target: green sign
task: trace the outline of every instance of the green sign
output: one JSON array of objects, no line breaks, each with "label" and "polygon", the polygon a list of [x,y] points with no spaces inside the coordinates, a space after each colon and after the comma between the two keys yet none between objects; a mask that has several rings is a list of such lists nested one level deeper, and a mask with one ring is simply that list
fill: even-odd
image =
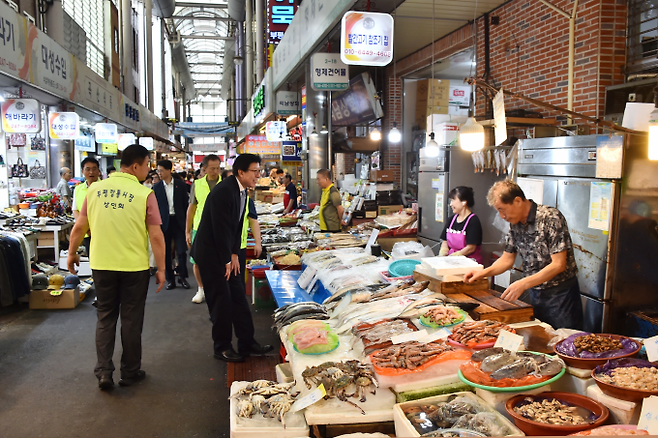
[{"label": "green sign", "polygon": [[258,116],[265,107],[265,85],[262,85],[259,89],[255,95],[252,100],[252,107],[254,116]]}]

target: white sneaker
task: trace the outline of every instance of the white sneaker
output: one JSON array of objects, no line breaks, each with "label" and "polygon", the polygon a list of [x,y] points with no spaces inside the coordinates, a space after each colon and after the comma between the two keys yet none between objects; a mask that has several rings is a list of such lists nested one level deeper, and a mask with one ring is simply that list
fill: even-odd
[{"label": "white sneaker", "polygon": [[197,292],[193,298],[192,297],[192,302],[195,303],[199,304],[203,302],[205,298],[205,296],[203,288],[199,288]]}]

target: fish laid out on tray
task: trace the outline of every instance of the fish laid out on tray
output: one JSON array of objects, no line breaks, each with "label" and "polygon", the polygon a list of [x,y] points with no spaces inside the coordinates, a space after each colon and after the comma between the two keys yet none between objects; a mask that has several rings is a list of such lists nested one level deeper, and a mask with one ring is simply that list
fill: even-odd
[{"label": "fish laid out on tray", "polygon": [[278,418],[282,423],[285,429],[285,414],[289,411],[291,406],[299,394],[299,392],[293,390],[295,382],[280,384],[276,382],[265,380],[256,380],[241,389],[229,398],[237,398],[237,412],[238,417],[247,418],[251,418],[255,415],[261,415],[266,418]]},{"label": "fish laid out on tray", "polygon": [[326,362],[318,366],[307,367],[301,374],[307,387],[311,389],[313,385],[318,386],[323,383],[326,392],[325,399],[333,398],[334,397],[359,409],[364,416],[367,413],[357,404],[349,400],[350,397],[359,398],[359,401],[365,402],[368,390],[374,395],[378,386],[378,383],[375,377],[372,365],[363,363],[358,360],[349,360],[342,362]]},{"label": "fish laid out on tray", "polygon": [[412,341],[390,346],[376,351],[370,355],[372,362],[374,366],[380,368],[403,369],[414,370],[435,359],[440,355],[447,352],[455,351],[455,349],[444,341],[438,340],[433,342],[423,343]]},{"label": "fish laid out on tray", "polygon": [[373,294],[368,301],[377,301],[412,294],[416,294],[421,292],[425,290],[429,285],[430,281],[425,281],[416,283],[404,288],[399,288],[396,290],[390,290],[388,291],[385,289]]},{"label": "fish laid out on tray", "polygon": [[398,318],[402,318],[409,319],[417,318],[425,314],[429,311],[435,308],[444,306],[444,301],[437,298],[431,297],[421,299],[417,300],[407,306],[398,316]]},{"label": "fish laid out on tray", "polygon": [[[333,294],[331,296],[324,300],[323,304],[327,305],[328,304],[340,301],[346,294],[351,293],[353,298],[351,302],[363,302],[370,298],[374,292],[388,289],[393,290],[397,288],[403,287],[402,282],[394,284],[378,283],[363,285],[361,284],[344,286],[339,289]],[[360,299],[363,301],[357,301],[356,295],[359,294],[364,295]],[[338,284],[336,281],[341,279],[335,279],[330,286],[334,287],[334,284]]]},{"label": "fish laid out on tray", "polygon": [[570,426],[586,424],[591,424],[597,419],[592,412],[585,408],[571,405],[559,400],[546,398],[539,400],[529,397],[521,403],[513,408],[515,412],[530,420],[541,423],[562,426]]},{"label": "fish laid out on tray", "polygon": [[565,366],[561,359],[541,354],[529,352],[513,352],[497,347],[482,350],[472,354],[470,361],[461,365],[460,369],[466,379],[473,383],[495,387],[513,387],[530,385],[543,382],[560,373]]},{"label": "fish laid out on tray", "polygon": [[497,321],[486,320],[478,321],[466,322],[454,327],[453,332],[448,339],[468,347],[494,342],[497,340],[500,330],[505,330],[509,332],[515,333],[515,331],[505,324]]},{"label": "fish laid out on tray", "polygon": [[390,341],[392,337],[402,334],[417,331],[413,325],[403,320],[383,320],[373,324],[360,324],[352,328],[352,333],[357,337],[361,338],[366,346],[376,344],[381,344]]},{"label": "fish laid out on tray", "polygon": [[287,333],[288,339],[293,343],[295,350],[303,354],[323,354],[335,350],[339,344],[338,338],[327,323],[317,320],[300,320],[293,323],[288,327]]},{"label": "fish laid out on tray", "polygon": [[[352,273],[336,278],[330,282],[329,287],[330,289],[338,292],[339,291],[344,288],[357,285],[361,286],[370,285],[372,281],[370,281],[361,275]],[[382,287],[386,286],[384,283]]]},{"label": "fish laid out on tray", "polygon": [[326,309],[323,305],[313,302],[302,302],[283,306],[276,310],[273,316],[274,320],[274,325],[279,331],[283,327],[296,321],[306,319],[325,320],[330,319]]}]

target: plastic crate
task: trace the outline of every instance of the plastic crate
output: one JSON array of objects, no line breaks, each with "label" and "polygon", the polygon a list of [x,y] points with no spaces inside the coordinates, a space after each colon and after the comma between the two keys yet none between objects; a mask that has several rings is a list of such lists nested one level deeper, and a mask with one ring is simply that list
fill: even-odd
[{"label": "plastic crate", "polygon": [[252,302],[257,309],[275,308],[276,304],[275,300],[271,292],[269,284],[266,277],[265,271],[269,270],[270,268],[266,268],[256,269],[252,270],[253,281],[252,282]]}]

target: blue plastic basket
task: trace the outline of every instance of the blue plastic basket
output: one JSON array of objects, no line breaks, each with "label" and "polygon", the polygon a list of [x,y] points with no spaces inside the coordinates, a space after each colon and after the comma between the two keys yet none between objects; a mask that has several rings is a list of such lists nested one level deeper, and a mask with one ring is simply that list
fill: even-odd
[{"label": "blue plastic basket", "polygon": [[394,277],[400,277],[409,276],[413,274],[415,266],[421,263],[420,261],[408,259],[403,260],[399,260],[392,262],[389,266],[389,274]]}]

